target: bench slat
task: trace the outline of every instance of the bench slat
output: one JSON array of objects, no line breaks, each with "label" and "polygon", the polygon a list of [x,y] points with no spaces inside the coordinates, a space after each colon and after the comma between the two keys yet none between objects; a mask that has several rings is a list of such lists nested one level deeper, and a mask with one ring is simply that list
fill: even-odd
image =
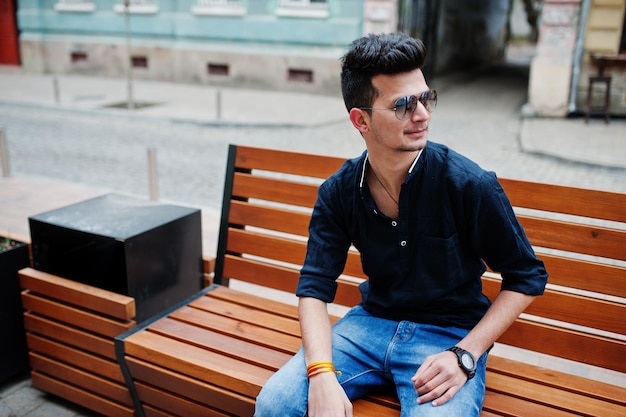
[{"label": "bench slat", "polygon": [[312,208],[317,198],[317,193],[318,185],[312,184],[307,184],[274,178],[268,178],[255,176],[237,171],[234,175],[233,189],[232,193],[234,197],[245,198],[250,198],[277,202],[305,207]]},{"label": "bench slat", "polygon": [[619,297],[626,298],[626,267],[622,267],[614,265],[607,265],[588,261],[572,259],[566,259],[556,256],[542,253],[538,255],[544,262],[546,269],[550,273],[549,282],[553,284]]},{"label": "bench slat", "polygon": [[[526,309],[525,313],[555,320],[572,323],[619,334],[626,334],[626,321],[620,320],[611,320],[610,317],[626,317],[626,305],[609,301],[547,289],[543,296],[536,298],[532,304]],[[483,277],[483,293],[493,300],[499,294],[501,281],[493,278]]]},{"label": "bench slat", "polygon": [[28,332],[27,337],[28,346],[30,350],[60,361],[73,365],[96,375],[99,375],[109,379],[123,384],[125,382],[120,369],[115,362],[107,360],[91,354],[45,338],[29,333]]},{"label": "bench slat", "polygon": [[180,396],[175,395],[170,392],[159,390],[149,385],[139,382],[135,384],[140,398],[144,399],[152,405],[172,414],[183,417],[230,417],[229,414],[224,413],[214,409],[209,408]]},{"label": "bench slat", "polygon": [[178,321],[168,318],[164,318],[154,323],[150,328],[150,331],[169,338],[200,347],[206,350],[211,351],[258,366],[264,367],[271,370],[276,370],[287,362],[292,355],[284,353],[247,341],[230,337],[210,330],[197,327],[185,322]]},{"label": "bench slat", "polygon": [[[271,347],[277,350],[288,353],[294,353],[299,347],[301,343],[299,338],[274,330],[265,329],[258,326],[246,323],[242,323],[235,319],[188,307],[183,307],[169,316],[180,321],[188,322],[203,327],[212,329],[239,339],[258,343],[264,346]],[[268,332],[272,332],[271,337],[268,338],[271,342],[267,344],[265,336]]]},{"label": "bench slat", "polygon": [[47,296],[87,309],[99,312],[123,320],[130,320],[135,317],[135,302],[133,298],[56,276],[30,268],[25,268],[19,272],[21,288],[26,288],[34,292],[44,294]]},{"label": "bench slat", "polygon": [[[519,220],[533,245],[543,247],[603,257],[613,259],[626,260],[626,231],[609,229],[604,227],[573,224],[573,223],[554,220],[539,219],[527,216],[517,215]],[[554,238],[559,235],[559,239]]]},{"label": "bench slat", "polygon": [[24,312],[24,322],[26,330],[59,341],[63,342],[75,347],[92,352],[112,360],[116,360],[114,349],[114,344],[112,340],[103,338],[88,332],[53,321],[29,312]]},{"label": "bench slat", "polygon": [[278,316],[271,313],[260,311],[244,306],[230,303],[215,299],[210,299],[207,297],[201,297],[189,303],[189,306],[211,312],[215,314],[231,318],[235,318],[241,322],[265,327],[269,329],[274,329],[285,334],[300,336],[300,328],[297,321]]},{"label": "bench slat", "polygon": [[532,381],[547,386],[617,404],[626,407],[626,388],[624,388],[585,378],[561,372],[516,361],[493,355],[489,355],[487,367],[492,373],[497,373],[525,380]]},{"label": "bench slat", "polygon": [[133,334],[124,340],[126,354],[148,361],[153,361],[160,364],[166,368],[197,378],[224,388],[235,391],[247,396],[256,397],[261,387],[273,372],[211,352],[146,331]]},{"label": "bench slat", "polygon": [[[251,259],[247,259],[231,255],[224,256],[224,277],[242,280],[253,284],[257,284],[294,294],[299,276],[299,271],[279,266],[262,263]],[[338,288],[334,302],[346,306],[354,306],[361,302],[361,297],[359,292],[357,283],[346,281],[340,279],[337,280]]]},{"label": "bench slat", "polygon": [[70,366],[36,353],[31,352],[29,356],[31,367],[37,371],[77,387],[88,387],[89,391],[102,394],[108,398],[127,406],[132,407],[133,403],[127,388],[123,383],[116,383],[93,374]]},{"label": "bench slat", "polygon": [[497,341],[501,343],[543,353],[554,356],[568,359],[585,364],[597,366],[621,372],[626,372],[626,362],[614,358],[626,358],[626,342],[599,336],[592,336],[587,334],[522,319],[518,319]]},{"label": "bench slat", "polygon": [[228,287],[221,286],[217,286],[205,295],[210,298],[216,298],[233,303],[252,307],[262,311],[270,312],[274,314],[295,320],[298,320],[298,311],[296,306],[277,301],[241,291],[234,290]]},{"label": "bench slat", "polygon": [[626,223],[626,195],[607,191],[592,190],[566,186],[498,178],[511,202],[514,206],[595,218]]},{"label": "bench slat", "polygon": [[38,372],[34,371],[31,374],[32,386],[52,394],[66,399],[72,402],[92,410],[96,410],[103,415],[122,417],[134,417],[135,414],[132,408],[114,402],[102,397],[68,384],[63,383]]},{"label": "bench slat", "polygon": [[254,407],[254,399],[226,390],[193,378],[168,370],[156,365],[130,357],[127,358],[128,365],[133,375],[140,381],[149,383],[157,388],[188,398],[211,407],[221,407],[224,411],[241,416],[249,416],[253,415]]},{"label": "bench slat", "polygon": [[339,169],[346,160],[343,158],[278,150],[274,150],[241,146],[237,146],[236,159],[235,164],[238,169],[257,169],[306,176],[316,178],[325,179]]},{"label": "bench slat", "polygon": [[580,415],[540,404],[529,402],[525,399],[492,391],[488,388],[486,391],[483,409],[481,417],[486,413],[490,413],[497,416],[534,417],[580,417]]},{"label": "bench slat", "polygon": [[86,311],[53,301],[33,294],[26,291],[22,293],[22,301],[24,309],[31,310],[40,314],[93,332],[103,336],[107,336],[112,338],[134,327],[135,322],[121,322]]},{"label": "bench slat", "polygon": [[244,225],[257,227],[297,235],[304,237],[308,236],[308,228],[310,215],[305,213],[297,212],[276,207],[262,206],[234,200],[230,202],[231,206],[228,220],[231,225]]},{"label": "bench slat", "polygon": [[521,380],[516,377],[511,377],[499,374],[489,374],[487,380],[488,389],[493,391],[509,393],[530,403],[535,403],[591,417],[626,417],[626,408],[619,405],[607,403],[596,399],[573,393],[536,384],[532,382]]},{"label": "bench slat", "polygon": [[238,229],[229,228],[228,239],[227,251],[236,253],[252,255],[272,259],[274,262],[279,261],[293,264],[296,266],[303,263],[306,251],[306,242],[302,241],[300,242],[278,236],[272,236]]}]

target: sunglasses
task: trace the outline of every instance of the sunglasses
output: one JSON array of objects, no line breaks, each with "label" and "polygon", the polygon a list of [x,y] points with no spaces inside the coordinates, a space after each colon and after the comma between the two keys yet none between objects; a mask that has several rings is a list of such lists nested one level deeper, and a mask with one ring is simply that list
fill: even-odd
[{"label": "sunglasses", "polygon": [[407,96],[400,98],[395,102],[395,106],[391,108],[383,108],[361,107],[359,108],[363,110],[394,110],[397,119],[402,120],[407,120],[413,113],[416,109],[419,101],[430,114],[437,106],[437,94],[436,90],[429,90],[422,93],[418,96],[414,95]]}]

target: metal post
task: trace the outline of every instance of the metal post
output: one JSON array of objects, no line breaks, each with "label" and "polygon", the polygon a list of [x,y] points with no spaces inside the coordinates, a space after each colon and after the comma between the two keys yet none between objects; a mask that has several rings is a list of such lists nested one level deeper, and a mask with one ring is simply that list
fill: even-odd
[{"label": "metal post", "polygon": [[149,195],[150,199],[154,201],[158,200],[157,170],[156,149],[154,148],[148,148],[147,152],[148,164],[149,188]]},{"label": "metal post", "polygon": [[132,58],[131,51],[130,28],[130,0],[124,0],[124,11],[126,43],[127,65],[127,107],[130,111],[135,109],[135,104],[133,96],[133,77]]},{"label": "metal post", "polygon": [[8,149],[6,137],[4,128],[0,126],[0,164],[2,167],[2,177],[6,178],[10,177],[10,169],[9,164]]},{"label": "metal post", "polygon": [[222,117],[222,101],[221,90],[217,90],[216,97],[216,117],[217,121],[221,121]]},{"label": "metal post", "polygon": [[55,103],[57,103],[57,105],[60,101],[60,94],[58,78],[56,75],[53,78],[53,87]]}]

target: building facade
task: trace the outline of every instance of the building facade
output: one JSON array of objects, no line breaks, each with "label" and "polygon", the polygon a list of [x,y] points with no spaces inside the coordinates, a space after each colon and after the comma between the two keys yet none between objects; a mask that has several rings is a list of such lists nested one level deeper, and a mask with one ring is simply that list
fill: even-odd
[{"label": "building facade", "polygon": [[332,0],[130,0],[127,4],[122,0],[19,0],[17,13],[20,31],[21,65],[28,71],[46,73],[75,73],[119,77],[124,76],[129,58],[135,77],[178,82],[323,92],[338,91],[339,58],[347,45],[365,31],[392,31],[396,26],[395,1]]},{"label": "building facade", "polygon": [[[609,106],[611,114],[626,115],[626,68],[619,66],[619,62],[626,63],[626,0],[544,0],[541,23],[535,57],[532,61],[530,70],[529,101],[532,111],[541,116],[562,117],[586,111],[590,77],[599,75],[599,68],[592,58],[594,54],[604,55],[615,62],[614,66],[606,69],[605,74],[611,76],[610,101]],[[591,90],[593,103],[604,100],[606,89],[605,85],[599,85]]]}]

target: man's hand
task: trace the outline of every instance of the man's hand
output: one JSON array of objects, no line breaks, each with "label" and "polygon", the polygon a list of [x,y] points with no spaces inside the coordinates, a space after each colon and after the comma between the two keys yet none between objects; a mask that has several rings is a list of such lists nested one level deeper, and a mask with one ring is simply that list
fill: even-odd
[{"label": "man's hand", "polygon": [[450,400],[461,388],[467,380],[467,376],[459,366],[456,355],[452,352],[447,351],[427,357],[425,361],[411,380],[414,384],[418,398],[418,403],[422,404],[432,401],[432,406],[439,406],[444,404]]},{"label": "man's hand", "polygon": [[309,385],[308,402],[308,415],[311,417],[353,417],[352,405],[338,381],[334,373],[329,372],[316,375],[310,379]]}]

